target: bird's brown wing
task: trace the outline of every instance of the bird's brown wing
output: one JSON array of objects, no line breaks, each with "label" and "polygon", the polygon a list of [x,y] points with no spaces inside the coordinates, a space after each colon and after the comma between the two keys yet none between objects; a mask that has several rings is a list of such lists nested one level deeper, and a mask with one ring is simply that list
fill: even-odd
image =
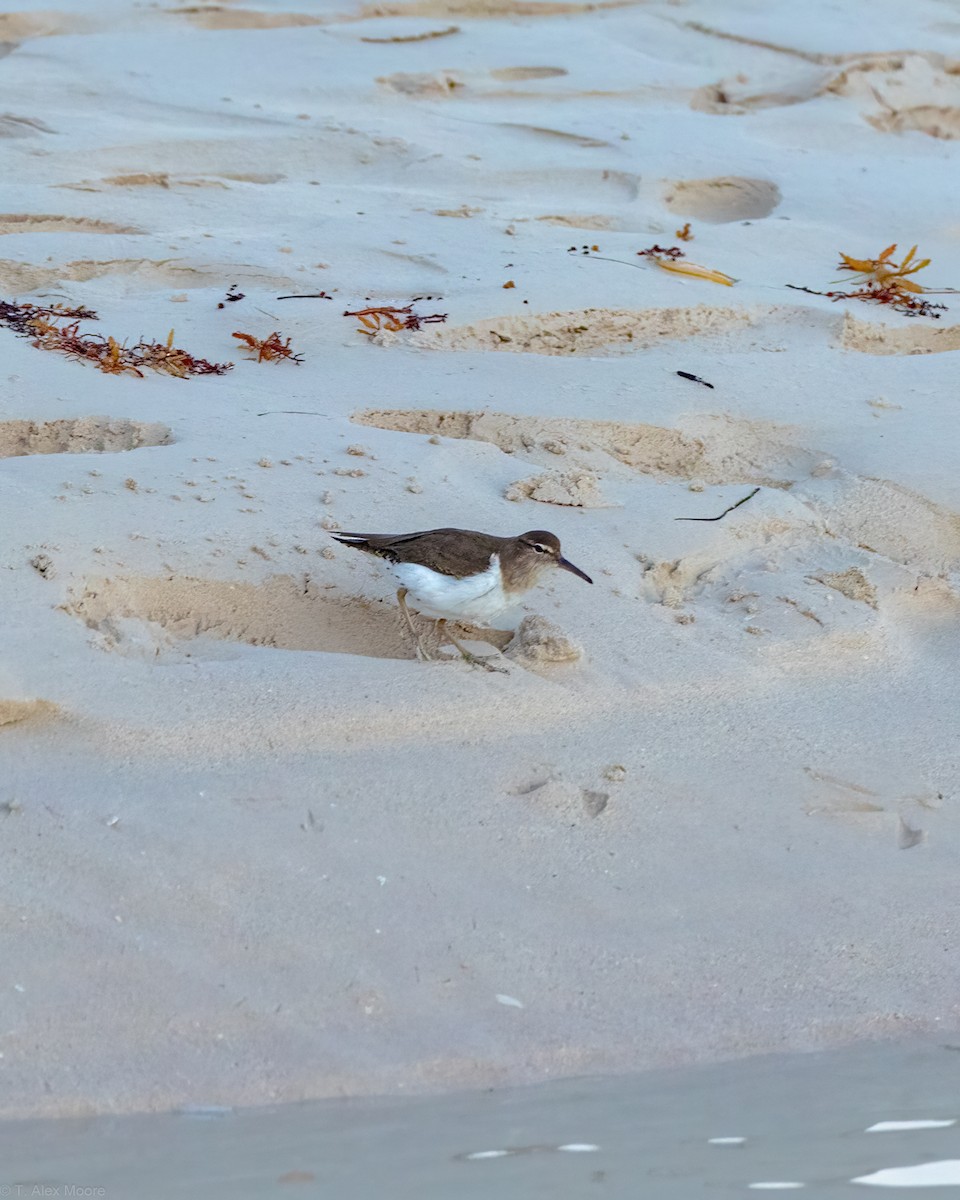
[{"label": "bird's brown wing", "polygon": [[460,577],[481,572],[488,569],[491,555],[499,552],[505,539],[475,531],[450,528],[442,528],[399,535],[337,532],[333,536],[344,544],[351,545],[394,563],[411,563],[424,566],[443,574]]}]

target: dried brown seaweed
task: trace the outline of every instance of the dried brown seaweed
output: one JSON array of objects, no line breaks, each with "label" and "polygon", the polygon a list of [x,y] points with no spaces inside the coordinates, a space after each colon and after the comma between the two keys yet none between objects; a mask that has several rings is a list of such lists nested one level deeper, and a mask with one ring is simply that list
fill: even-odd
[{"label": "dried brown seaweed", "polygon": [[0,301],[0,324],[29,339],[35,348],[61,353],[71,359],[90,362],[105,374],[132,374],[143,378],[142,367],[183,378],[193,375],[224,374],[232,368],[231,363],[212,363],[173,346],[173,329],[164,343],[140,341],[132,348],[105,335],[81,333],[79,326],[81,320],[98,320],[97,313],[82,306],[72,307],[60,304],[49,306]]},{"label": "dried brown seaweed", "polygon": [[255,355],[257,362],[278,362],[286,359],[299,365],[303,361],[301,355],[292,351],[289,338],[283,339],[279,331],[274,331],[264,339],[258,339],[252,335],[237,331],[232,336],[244,343],[244,348],[249,352]]},{"label": "dried brown seaweed", "polygon": [[448,313],[416,314],[413,306],[422,299],[433,300],[432,296],[414,298],[407,306],[374,306],[355,311],[345,311],[343,316],[356,318],[363,327],[357,331],[367,336],[372,336],[383,330],[394,332],[405,330],[419,330],[424,324],[445,323]]},{"label": "dried brown seaweed", "polygon": [[212,363],[207,360],[195,357],[184,350],[173,345],[174,330],[171,329],[165,342],[148,342],[141,340],[133,349],[133,353],[140,355],[140,364],[158,372],[168,374],[178,378],[186,378],[191,375],[222,375],[232,368],[231,363]]}]

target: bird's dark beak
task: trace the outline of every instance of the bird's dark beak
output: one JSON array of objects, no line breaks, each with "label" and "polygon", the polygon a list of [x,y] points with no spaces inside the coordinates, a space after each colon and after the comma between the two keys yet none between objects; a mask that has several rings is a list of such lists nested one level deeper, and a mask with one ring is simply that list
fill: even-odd
[{"label": "bird's dark beak", "polygon": [[559,555],[556,561],[559,567],[572,573],[592,585],[593,580],[585,573],[573,564]]}]

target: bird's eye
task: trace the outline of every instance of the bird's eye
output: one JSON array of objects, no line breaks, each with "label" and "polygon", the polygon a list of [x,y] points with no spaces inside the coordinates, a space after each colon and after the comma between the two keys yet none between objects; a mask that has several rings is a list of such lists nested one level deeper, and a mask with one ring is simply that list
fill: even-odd
[{"label": "bird's eye", "polygon": [[543,545],[539,544],[534,544],[534,548],[537,553],[546,553],[546,549]]}]

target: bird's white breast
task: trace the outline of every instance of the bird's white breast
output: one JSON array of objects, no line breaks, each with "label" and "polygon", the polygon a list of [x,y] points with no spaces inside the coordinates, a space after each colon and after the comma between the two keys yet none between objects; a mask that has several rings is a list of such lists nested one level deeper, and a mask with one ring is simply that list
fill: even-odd
[{"label": "bird's white breast", "polygon": [[503,591],[498,554],[493,554],[488,569],[475,575],[459,578],[442,574],[422,565],[409,563],[393,564],[391,568],[402,587],[407,588],[410,606],[425,615],[438,618],[463,619],[482,623],[490,620],[510,604]]}]

